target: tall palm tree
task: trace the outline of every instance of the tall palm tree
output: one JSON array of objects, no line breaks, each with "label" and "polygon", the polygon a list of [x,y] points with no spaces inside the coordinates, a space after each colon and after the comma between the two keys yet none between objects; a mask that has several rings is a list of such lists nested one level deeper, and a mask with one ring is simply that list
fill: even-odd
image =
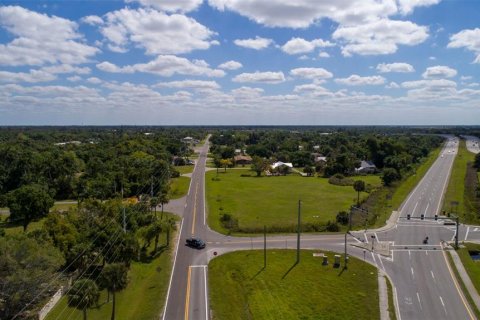
[{"label": "tall palm tree", "polygon": [[126,288],[128,283],[128,269],[124,264],[120,263],[112,263],[105,266],[102,271],[100,280],[102,284],[108,291],[112,293],[112,309],[111,320],[115,319],[116,296],[116,292],[120,291]]},{"label": "tall palm tree", "polygon": [[360,192],[365,191],[366,188],[365,183],[363,180],[358,180],[354,182],[353,187],[356,192],[357,190],[357,207],[361,206],[360,205],[359,198]]},{"label": "tall palm tree", "polygon": [[99,290],[95,282],[89,279],[81,279],[76,281],[72,287],[68,292],[68,305],[76,308],[83,311],[83,319],[86,320],[87,318],[87,309],[92,307],[98,303],[99,295],[100,295]]}]

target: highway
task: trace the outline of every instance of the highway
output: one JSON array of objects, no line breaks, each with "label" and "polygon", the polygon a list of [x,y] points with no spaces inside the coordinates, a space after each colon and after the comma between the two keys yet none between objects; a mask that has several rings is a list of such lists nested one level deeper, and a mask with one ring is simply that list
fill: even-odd
[{"label": "highway", "polygon": [[[475,319],[461,292],[446,261],[446,243],[454,241],[455,225],[445,225],[441,215],[438,221],[434,220],[435,214],[441,214],[441,204],[453,162],[458,149],[458,139],[449,137],[440,155],[420,182],[403,203],[393,223],[377,230],[366,230],[354,232],[348,238],[348,254],[363,259],[384,271],[393,282],[397,319]],[[208,297],[208,261],[218,255],[237,250],[263,249],[263,237],[231,237],[211,231],[206,223],[204,173],[209,144],[207,139],[206,144],[202,147],[192,175],[191,183],[185,204],[173,269],[162,319],[192,319],[197,320],[210,319]],[[328,250],[342,253],[344,249],[344,234],[332,235],[301,235],[301,248],[306,249]],[[268,236],[267,241],[267,248],[297,248],[296,236]],[[480,241],[480,227],[460,225],[459,240]],[[199,237],[207,242],[207,249],[199,250],[185,246],[185,239],[191,236]],[[423,240],[428,236],[428,243],[424,245]],[[421,220],[422,213],[426,219]],[[406,219],[409,213],[411,220]]]}]

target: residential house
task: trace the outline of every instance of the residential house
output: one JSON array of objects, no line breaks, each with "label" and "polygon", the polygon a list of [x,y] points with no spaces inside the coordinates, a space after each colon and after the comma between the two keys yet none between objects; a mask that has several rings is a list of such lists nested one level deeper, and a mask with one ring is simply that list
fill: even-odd
[{"label": "residential house", "polygon": [[236,155],[234,158],[235,165],[241,165],[243,166],[248,165],[252,163],[252,158],[250,156],[242,155]]},{"label": "residential house", "polygon": [[368,174],[369,173],[373,173],[377,172],[377,168],[373,162],[372,161],[368,161],[362,160],[360,166],[361,167],[355,168],[355,172],[358,173],[364,173]]}]

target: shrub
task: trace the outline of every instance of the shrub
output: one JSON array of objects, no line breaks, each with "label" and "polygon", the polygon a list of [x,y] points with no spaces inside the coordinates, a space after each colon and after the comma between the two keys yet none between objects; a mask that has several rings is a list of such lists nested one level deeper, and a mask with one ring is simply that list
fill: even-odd
[{"label": "shrub", "polygon": [[340,211],[336,216],[336,221],[342,225],[347,225],[349,222],[349,215],[348,213],[344,211]]},{"label": "shrub", "polygon": [[341,174],[336,174],[331,177],[328,180],[330,184],[342,186],[352,186],[354,182],[353,179],[349,178],[346,177]]},{"label": "shrub", "polygon": [[231,214],[227,213],[223,213],[222,215],[221,213],[220,220],[221,224],[224,228],[229,230],[232,231],[237,231],[238,229],[238,219],[232,216]]},{"label": "shrub", "polygon": [[326,230],[329,232],[338,232],[340,229],[339,225],[335,222],[331,223],[333,222],[328,221],[326,226]]}]

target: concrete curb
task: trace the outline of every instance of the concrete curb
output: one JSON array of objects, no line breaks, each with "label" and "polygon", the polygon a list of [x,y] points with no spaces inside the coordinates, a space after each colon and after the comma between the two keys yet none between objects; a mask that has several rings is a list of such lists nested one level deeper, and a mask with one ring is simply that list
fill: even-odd
[{"label": "concrete curb", "polygon": [[387,285],[386,281],[387,281],[382,270],[379,270],[378,275],[379,300],[380,315],[380,319],[383,320],[390,320],[389,312],[388,293]]}]

